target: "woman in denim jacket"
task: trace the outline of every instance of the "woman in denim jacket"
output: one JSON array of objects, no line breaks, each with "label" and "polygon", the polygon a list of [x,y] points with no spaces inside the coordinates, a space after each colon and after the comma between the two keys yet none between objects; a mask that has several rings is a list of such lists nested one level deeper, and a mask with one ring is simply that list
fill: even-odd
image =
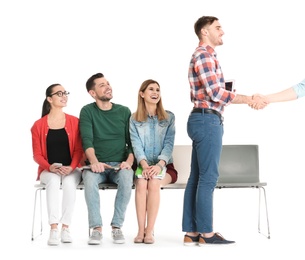
[{"label": "woman in denim jacket", "polygon": [[135,182],[136,186],[136,190],[135,199],[138,224],[138,233],[134,240],[134,243],[143,243],[150,244],[154,243],[154,227],[158,212],[160,201],[160,188],[170,183],[175,183],[177,180],[177,172],[174,168],[172,154],[174,145],[175,133],[175,117],[173,113],[164,109],[162,103],[159,83],[150,79],[143,82],[138,93],[138,106],[136,112],[131,115],[130,122],[130,136],[134,153],[137,163],[136,178]]}]

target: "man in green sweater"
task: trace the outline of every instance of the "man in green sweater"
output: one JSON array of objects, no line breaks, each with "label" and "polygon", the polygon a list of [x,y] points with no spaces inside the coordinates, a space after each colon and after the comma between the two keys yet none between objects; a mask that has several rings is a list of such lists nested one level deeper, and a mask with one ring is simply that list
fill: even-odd
[{"label": "man in green sweater", "polygon": [[134,172],[132,168],[134,158],[129,133],[129,120],[131,113],[130,108],[110,102],[113,97],[112,92],[112,88],[102,73],[97,73],[89,78],[86,83],[87,92],[95,99],[95,102],[85,105],[80,112],[80,129],[83,147],[90,169],[83,172],[84,190],[88,213],[89,227],[92,231],[89,238],[88,245],[99,245],[102,238],[102,228],[103,224],[100,212],[100,204],[99,183],[114,183],[118,185],[117,190],[113,217],[111,222],[113,242],[119,244],[124,243],[125,241],[121,228],[124,222],[127,206],[130,200],[132,189]]}]

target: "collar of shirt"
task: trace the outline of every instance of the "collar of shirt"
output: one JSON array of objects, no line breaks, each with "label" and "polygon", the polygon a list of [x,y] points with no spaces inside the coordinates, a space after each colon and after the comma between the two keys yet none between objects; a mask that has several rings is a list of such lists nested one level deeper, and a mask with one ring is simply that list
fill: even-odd
[{"label": "collar of shirt", "polygon": [[207,44],[203,42],[199,42],[198,48],[199,47],[204,48],[205,50],[216,58],[217,54],[216,52],[212,47]]}]

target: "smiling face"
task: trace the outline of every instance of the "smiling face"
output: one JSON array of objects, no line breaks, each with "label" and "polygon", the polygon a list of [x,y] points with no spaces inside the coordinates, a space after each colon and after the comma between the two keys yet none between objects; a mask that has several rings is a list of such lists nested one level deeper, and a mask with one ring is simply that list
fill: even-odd
[{"label": "smiling face", "polygon": [[48,98],[49,104],[50,102],[51,107],[56,107],[60,108],[65,107],[67,106],[68,96],[69,92],[66,91],[63,86],[59,85],[55,85],[57,86],[53,87],[51,95]]},{"label": "smiling face", "polygon": [[161,96],[160,89],[159,85],[156,83],[150,83],[145,90],[140,92],[141,97],[144,99],[145,103],[152,104],[157,104],[160,100]]},{"label": "smiling face", "polygon": [[94,99],[102,101],[109,101],[113,98],[112,89],[112,88],[107,80],[103,77],[102,77],[94,80],[95,85],[93,89],[89,91],[89,92]]},{"label": "smiling face", "polygon": [[201,29],[202,40],[213,48],[215,49],[216,46],[219,46],[223,44],[222,36],[224,35],[224,32],[218,20],[216,20],[210,25],[208,25]]}]

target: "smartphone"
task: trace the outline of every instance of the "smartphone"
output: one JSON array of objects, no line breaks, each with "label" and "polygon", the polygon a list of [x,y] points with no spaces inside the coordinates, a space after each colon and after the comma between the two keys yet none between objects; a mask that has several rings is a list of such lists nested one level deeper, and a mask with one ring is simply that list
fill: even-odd
[{"label": "smartphone", "polygon": [[114,171],[119,171],[120,169],[120,165],[115,165],[117,166],[112,166],[112,169],[116,170]]},{"label": "smartphone", "polygon": [[62,163],[54,163],[54,167],[55,165],[57,169],[58,168],[62,167]]},{"label": "smartphone", "polygon": [[225,89],[228,91],[233,91],[234,90],[234,86],[235,82],[234,80],[226,80],[225,83]]}]

